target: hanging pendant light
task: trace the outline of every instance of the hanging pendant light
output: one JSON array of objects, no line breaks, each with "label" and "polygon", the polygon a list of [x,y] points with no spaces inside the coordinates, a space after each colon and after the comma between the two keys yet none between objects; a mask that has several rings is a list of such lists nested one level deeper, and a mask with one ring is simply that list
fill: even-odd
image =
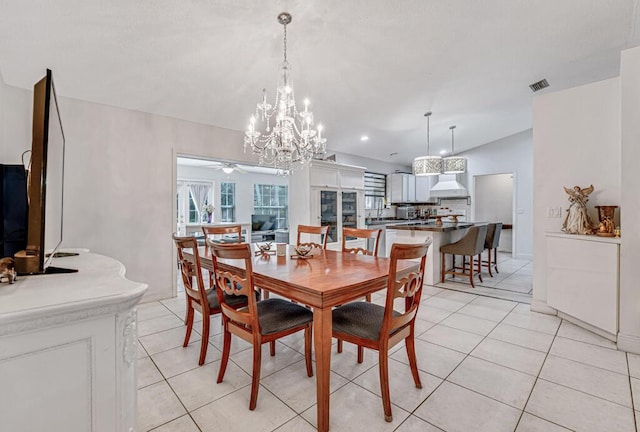
[{"label": "hanging pendant light", "polygon": [[451,156],[443,159],[444,163],[444,174],[455,174],[462,173],[466,172],[466,168],[467,162],[466,158],[459,156],[455,156],[454,149],[454,129],[457,127],[454,125],[450,126],[451,134]]},{"label": "hanging pendant light", "polygon": [[431,156],[429,152],[430,117],[433,112],[428,112],[424,115],[427,119],[427,155],[415,158],[413,162],[413,173],[417,176],[430,176],[442,174],[443,161],[440,156]]}]

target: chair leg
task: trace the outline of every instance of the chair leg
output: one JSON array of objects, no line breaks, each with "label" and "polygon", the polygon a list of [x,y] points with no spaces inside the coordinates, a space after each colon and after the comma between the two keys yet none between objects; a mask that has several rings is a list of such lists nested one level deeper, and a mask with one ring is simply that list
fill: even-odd
[{"label": "chair leg", "polygon": [[305,359],[308,377],[313,377],[312,358],[312,326],[310,323],[305,329],[304,333],[305,343]]},{"label": "chair leg", "polygon": [[494,255],[495,269],[496,273],[499,273],[497,263],[497,248],[494,248]]},{"label": "chair leg", "polygon": [[194,318],[194,309],[189,301],[191,301],[188,297],[187,302],[187,308],[185,320],[185,323],[187,326],[185,337],[183,343],[183,347],[187,346],[189,342],[193,326]]},{"label": "chair leg", "polygon": [[469,276],[470,283],[473,289],[474,287],[475,289],[474,280],[473,282],[474,269],[473,271],[474,265],[474,255],[470,256]]},{"label": "chair leg", "polygon": [[217,379],[217,383],[221,383],[223,380],[228,362],[230,353],[231,334],[228,330],[227,324],[223,322],[223,351]]},{"label": "chair leg", "polygon": [[372,298],[371,294],[367,294],[365,297],[365,299],[367,302],[371,302]]},{"label": "chair leg", "polygon": [[276,352],[276,347],[275,340],[270,342],[270,354],[271,356],[275,356]]},{"label": "chair leg", "polygon": [[417,361],[415,349],[415,344],[413,332],[410,336],[405,339],[405,345],[410,366],[416,388],[421,389],[422,386],[417,366]]},{"label": "chair leg", "polygon": [[257,399],[258,395],[260,378],[261,366],[261,346],[260,341],[256,342],[254,338],[253,355],[253,364],[252,381],[250,401],[249,409],[254,410],[257,404]]},{"label": "chair leg", "polygon": [[[455,278],[456,264],[456,254],[452,255],[452,269],[454,273],[454,274],[451,275],[452,278]],[[463,268],[464,266],[464,256],[463,258]]]},{"label": "chair leg", "polygon": [[445,263],[446,255],[443,253],[441,253],[441,283],[444,283],[445,277],[445,273],[446,267]]},{"label": "chair leg", "polygon": [[203,328],[201,344],[199,363],[200,366],[204,364],[206,357],[207,352],[209,335],[210,321],[210,316],[203,316],[202,318]]},{"label": "chair leg", "polygon": [[481,258],[481,254],[478,254],[477,272],[478,272],[479,279],[482,284],[483,281],[481,271],[481,264],[482,266]]},{"label": "chair leg", "polygon": [[263,299],[265,299],[265,300],[270,298],[270,292],[267,290],[263,289],[262,291],[263,295]]},{"label": "chair leg", "polygon": [[491,278],[492,276],[493,278],[492,269],[492,255],[491,248],[488,248],[488,272]]},{"label": "chair leg", "polygon": [[392,414],[390,398],[389,381],[388,374],[388,351],[385,349],[379,349],[379,370],[381,390],[382,396],[383,406],[385,417],[385,422],[393,422]]},{"label": "chair leg", "polygon": [[359,363],[363,363],[364,357],[364,347],[358,345],[357,350],[357,362]]},{"label": "chair leg", "polygon": [[342,353],[343,349],[343,341],[340,339],[338,339],[337,348],[337,353]]}]

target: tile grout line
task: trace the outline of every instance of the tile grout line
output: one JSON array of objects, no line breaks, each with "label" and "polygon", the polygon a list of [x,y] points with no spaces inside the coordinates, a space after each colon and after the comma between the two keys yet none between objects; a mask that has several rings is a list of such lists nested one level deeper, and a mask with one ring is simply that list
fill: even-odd
[{"label": "tile grout line", "polygon": [[629,363],[629,354],[627,351],[625,354],[625,358],[626,362],[629,381],[629,387],[631,398],[631,406],[634,420],[634,424],[636,431],[637,432],[638,430],[638,421],[635,408],[635,404],[633,394],[633,390],[631,373]]}]

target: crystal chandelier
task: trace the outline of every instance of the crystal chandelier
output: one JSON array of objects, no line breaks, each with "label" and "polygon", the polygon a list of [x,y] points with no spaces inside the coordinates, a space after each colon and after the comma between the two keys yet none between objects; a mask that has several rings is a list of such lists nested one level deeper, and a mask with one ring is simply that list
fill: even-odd
[{"label": "crystal chandelier", "polygon": [[457,127],[454,125],[449,128],[451,131],[451,156],[444,158],[444,174],[455,174],[462,173],[466,172],[466,168],[467,162],[466,158],[459,156],[454,156],[454,129]]},{"label": "crystal chandelier", "polygon": [[427,119],[427,155],[415,158],[413,162],[413,171],[415,176],[429,176],[438,175],[442,173],[443,162],[441,156],[431,156],[429,153],[429,131],[430,133],[429,120],[433,112],[428,112],[424,115]]},{"label": "crystal chandelier", "polygon": [[323,128],[321,124],[314,128],[314,119],[313,114],[309,109],[309,99],[304,99],[304,111],[299,112],[296,107],[291,72],[292,68],[287,59],[287,26],[292,20],[290,13],[282,12],[277,16],[278,22],[284,26],[284,61],[280,64],[275,102],[273,106],[267,102],[266,89],[263,89],[263,97],[261,102],[257,104],[255,115],[251,117],[249,125],[245,133],[244,145],[245,153],[250,146],[253,153],[258,155],[260,165],[270,165],[277,169],[279,175],[289,175],[295,163],[306,164],[315,156],[323,156],[326,150],[326,139],[321,136]]}]

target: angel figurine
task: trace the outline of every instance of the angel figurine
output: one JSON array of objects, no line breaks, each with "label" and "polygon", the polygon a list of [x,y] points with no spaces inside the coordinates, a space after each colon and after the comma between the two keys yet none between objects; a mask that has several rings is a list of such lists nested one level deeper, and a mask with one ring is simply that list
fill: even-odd
[{"label": "angel figurine", "polygon": [[564,187],[565,192],[568,194],[570,205],[567,210],[567,214],[562,227],[562,231],[569,234],[593,234],[593,225],[587,211],[586,204],[588,201],[588,197],[594,190],[593,184],[588,187],[582,188],[575,186],[571,189]]}]

